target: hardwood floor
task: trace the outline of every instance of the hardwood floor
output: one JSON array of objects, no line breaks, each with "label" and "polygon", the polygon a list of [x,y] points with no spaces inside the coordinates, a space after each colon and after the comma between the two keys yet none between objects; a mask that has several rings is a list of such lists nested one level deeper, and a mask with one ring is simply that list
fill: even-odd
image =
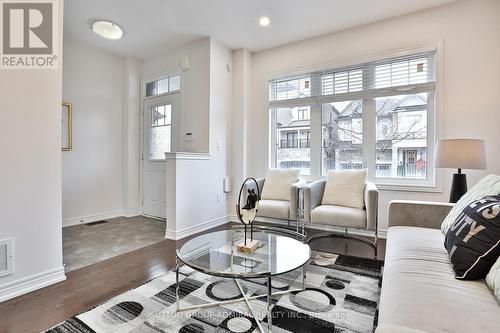
[{"label": "hardwood floor", "polygon": [[[67,273],[67,280],[63,282],[35,291],[0,304],[0,333],[18,333],[41,332],[57,324],[74,315],[90,309],[121,293],[138,286],[166,272],[175,265],[175,247],[180,245],[188,239],[178,242],[167,240],[87,266]],[[373,250],[367,245],[357,241],[335,238],[333,239],[320,239],[310,244],[313,249],[357,256],[373,257]],[[379,259],[383,259],[385,254],[385,240],[379,240]],[[230,225],[226,225],[215,229],[224,229]]]}]

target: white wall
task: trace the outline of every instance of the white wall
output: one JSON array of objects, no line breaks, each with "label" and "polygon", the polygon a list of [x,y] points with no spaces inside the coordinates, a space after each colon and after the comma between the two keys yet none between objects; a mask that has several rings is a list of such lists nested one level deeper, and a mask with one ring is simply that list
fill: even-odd
[{"label": "white wall", "polygon": [[128,216],[138,215],[140,212],[140,203],[141,199],[140,194],[140,152],[140,114],[141,98],[140,93],[141,63],[134,59],[130,58],[124,59],[123,77],[123,98],[122,127],[122,207],[123,215]]},{"label": "white wall", "polygon": [[211,38],[210,49],[210,136],[209,142],[212,165],[209,174],[213,174],[210,186],[220,199],[214,206],[216,216],[221,216],[233,211],[233,207],[230,203],[230,196],[223,193],[223,177],[231,175],[231,154],[233,150],[233,144],[230,139],[231,130],[232,86],[232,53],[226,46]]},{"label": "white wall", "polygon": [[116,214],[122,210],[122,134],[123,80],[122,70],[124,65],[123,59],[109,54],[82,43],[65,38],[64,49],[63,92],[63,100],[72,104],[73,108],[73,150],[62,153],[63,173],[63,218],[67,224],[96,215]]},{"label": "white wall", "polygon": [[[164,54],[145,60],[142,67],[142,77],[147,77],[171,73],[181,73],[181,110],[179,150],[193,152],[209,152],[208,136],[209,128],[209,108],[210,60],[210,38],[204,38],[168,53]],[[190,70],[181,72],[183,56],[189,56]],[[192,133],[191,139],[185,136],[186,133]]]},{"label": "white wall", "polygon": [[63,189],[63,225],[70,225],[120,216],[138,215],[139,209],[139,80],[139,65],[136,61],[115,56],[75,40],[65,38],[63,78],[63,100],[73,105],[73,150],[62,153]]},{"label": "white wall", "polygon": [[[170,239],[179,239],[208,228],[228,222],[228,212],[230,208],[230,196],[223,193],[223,177],[229,175],[231,147],[229,141],[230,125],[230,115],[232,92],[232,75],[228,68],[231,63],[231,51],[223,45],[210,38],[206,44],[209,48],[208,52],[202,49],[202,53],[207,59],[209,78],[209,84],[192,86],[192,81],[183,79],[182,97],[195,98],[199,96],[204,96],[208,91],[209,99],[209,137],[205,140],[209,148],[209,154],[196,155],[179,153],[168,154],[166,175],[167,181],[167,228],[166,237]],[[188,118],[200,111],[193,108],[192,104],[183,104],[181,111]],[[196,66],[190,70],[200,70]],[[192,54],[193,58],[201,55]]]},{"label": "white wall", "polygon": [[[62,265],[61,198],[61,112],[62,62],[56,70],[0,70],[0,149],[2,153],[0,171],[0,239],[14,238],[14,274],[0,278],[0,302],[4,300],[59,281],[65,278]],[[57,1],[59,26],[59,56],[62,55],[62,33],[63,1]]]},{"label": "white wall", "polygon": [[[251,116],[247,118],[248,140],[246,163],[249,175],[263,176],[268,168],[268,109],[267,105],[268,93],[267,79],[277,73],[282,74],[306,67],[320,67],[328,63],[344,62],[406,48],[416,47],[433,42],[443,41],[443,92],[440,97],[442,104],[442,137],[463,137],[482,138],[486,140],[488,165],[488,171],[467,171],[469,178],[469,184],[473,184],[481,177],[488,173],[500,173],[500,155],[496,153],[498,149],[497,144],[500,140],[500,132],[497,128],[500,120],[500,40],[497,35],[500,30],[500,21],[497,16],[500,11],[500,2],[496,0],[465,0],[448,5],[340,32],[327,35],[252,54]],[[418,193],[394,191],[382,191],[380,199],[380,227],[384,230],[387,226],[387,206],[391,199],[415,199],[447,201],[449,191],[452,169],[444,174],[443,193]]]},{"label": "white wall", "polygon": [[245,161],[247,154],[247,140],[248,132],[246,126],[247,119],[251,111],[249,101],[250,97],[251,73],[251,53],[245,49],[240,49],[232,52],[232,99],[231,122],[231,173],[233,184],[232,188],[233,194],[233,207],[236,203],[239,189],[243,181],[247,176],[246,165]]}]

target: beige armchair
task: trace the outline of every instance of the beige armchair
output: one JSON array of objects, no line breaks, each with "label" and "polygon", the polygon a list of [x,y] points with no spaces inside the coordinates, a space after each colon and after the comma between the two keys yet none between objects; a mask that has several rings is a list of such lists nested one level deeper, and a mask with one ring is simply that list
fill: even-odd
[{"label": "beige armchair", "polygon": [[367,181],[364,187],[364,209],[332,205],[322,204],[326,184],[326,180],[320,180],[303,187],[304,193],[304,224],[308,227],[322,229],[325,233],[320,233],[310,238],[309,241],[321,237],[335,236],[340,233],[335,233],[331,227],[342,227],[345,231],[343,238],[348,234],[348,229],[358,229],[372,231],[374,236],[374,242],[363,237],[352,235],[348,237],[358,239],[367,242],[374,247],[376,252],[378,232],[378,190],[375,184]]},{"label": "beige armchair", "polygon": [[[299,187],[306,185],[306,180],[300,179],[291,186],[289,191],[290,193],[288,200],[260,199],[257,216],[263,218],[288,221],[296,221],[297,217],[299,192]],[[265,185],[265,178],[258,178],[257,181],[260,191],[262,191]],[[252,188],[256,185],[252,183],[248,183],[246,188]],[[247,193],[246,189],[244,193]]]}]

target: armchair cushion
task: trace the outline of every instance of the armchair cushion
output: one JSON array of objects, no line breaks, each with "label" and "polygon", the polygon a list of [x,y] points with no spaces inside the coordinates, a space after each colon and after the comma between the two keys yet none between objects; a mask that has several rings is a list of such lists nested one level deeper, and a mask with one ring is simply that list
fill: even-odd
[{"label": "armchair cushion", "polygon": [[290,201],[290,189],[294,183],[296,183],[299,179],[300,170],[296,169],[270,169],[265,180],[262,192],[261,198],[267,200],[281,200]]},{"label": "armchair cushion", "polygon": [[367,170],[365,169],[352,171],[353,170],[339,171],[333,170],[329,171],[323,196],[322,205],[331,205],[349,207],[361,209],[364,209],[364,191],[367,175]]},{"label": "armchair cushion", "polygon": [[364,229],[367,227],[366,216],[366,211],[362,209],[330,205],[320,205],[312,210],[311,215],[311,222],[317,224],[329,225],[336,226],[354,228]]},{"label": "armchair cushion", "polygon": [[286,220],[290,218],[290,201],[278,200],[269,200],[263,199],[259,201],[259,206],[257,214],[258,216],[262,217],[278,219],[284,219]]}]

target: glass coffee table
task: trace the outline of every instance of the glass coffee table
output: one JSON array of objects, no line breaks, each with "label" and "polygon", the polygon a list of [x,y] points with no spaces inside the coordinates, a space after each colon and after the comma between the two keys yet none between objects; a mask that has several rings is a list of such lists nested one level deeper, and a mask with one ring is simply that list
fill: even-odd
[{"label": "glass coffee table", "polygon": [[[267,333],[272,331],[271,297],[273,296],[305,290],[306,286],[306,264],[311,256],[311,249],[305,242],[305,238],[302,234],[287,230],[268,227],[254,227],[253,239],[261,242],[261,246],[253,253],[238,252],[236,246],[243,241],[244,233],[242,228],[236,227],[228,230],[212,232],[198,236],[188,241],[177,250],[176,257],[176,301],[177,311],[184,311],[238,302],[245,302],[251,315],[255,320],[261,332],[265,332],[262,324],[251,307],[250,300],[267,297]],[[241,294],[240,298],[203,304],[181,308],[179,302],[179,269],[183,264],[197,271],[213,276],[233,279]],[[302,268],[302,285],[300,289],[293,289],[284,291],[272,292],[272,277],[287,273]],[[262,295],[247,295],[238,279],[266,279],[267,293]]]}]

